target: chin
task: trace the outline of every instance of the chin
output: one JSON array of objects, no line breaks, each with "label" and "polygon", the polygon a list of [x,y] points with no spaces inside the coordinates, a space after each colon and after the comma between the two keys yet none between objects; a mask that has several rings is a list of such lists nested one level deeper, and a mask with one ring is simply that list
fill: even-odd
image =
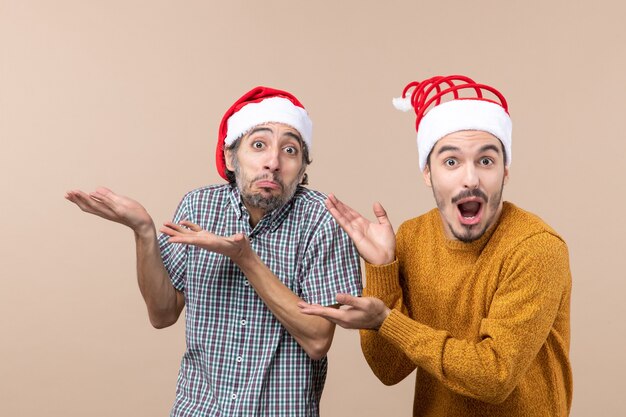
[{"label": "chin", "polygon": [[479,223],[474,225],[469,226],[465,226],[461,225],[458,229],[452,229],[452,233],[456,239],[465,243],[470,243],[481,238],[484,234],[487,228],[487,227]]}]

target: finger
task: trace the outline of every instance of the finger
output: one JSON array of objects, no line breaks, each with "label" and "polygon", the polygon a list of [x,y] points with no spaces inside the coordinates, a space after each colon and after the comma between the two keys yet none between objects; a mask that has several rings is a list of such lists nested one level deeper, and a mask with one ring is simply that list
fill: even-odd
[{"label": "finger", "polygon": [[335,198],[335,206],[337,210],[345,219],[345,220],[349,222],[356,227],[360,226],[364,223],[371,223],[366,219],[357,211],[351,207],[339,200]]},{"label": "finger", "polygon": [[114,214],[109,208],[97,200],[92,199],[89,195],[81,191],[76,191],[71,193],[68,199],[74,203],[79,206],[79,208],[85,212],[96,215],[106,218],[111,218]]},{"label": "finger", "polygon": [[238,234],[233,235],[229,238],[232,242],[236,244],[240,244],[248,242],[248,238],[245,234],[241,233],[236,233]]},{"label": "finger", "polygon": [[392,226],[388,218],[386,210],[385,210],[380,202],[375,202],[373,206],[373,211],[375,216],[377,217],[379,224],[388,225]]},{"label": "finger", "polygon": [[114,192],[109,189],[105,187],[98,187],[95,191],[89,194],[90,197],[96,201],[101,202],[111,209],[113,209],[117,206],[118,196]]},{"label": "finger", "polygon": [[337,309],[329,307],[324,307],[319,305],[313,304],[308,304],[304,307],[300,306],[300,312],[304,314],[318,316],[335,322],[335,320],[340,320],[340,318],[333,314],[339,311]]},{"label": "finger", "polygon": [[181,222],[181,224],[177,224],[172,222],[164,222],[163,226],[182,234],[190,233],[194,233],[193,232]]},{"label": "finger", "polygon": [[79,203],[81,194],[86,194],[79,190],[71,190],[66,192],[65,197],[65,198],[73,203],[77,204]]},{"label": "finger", "polygon": [[326,200],[325,204],[332,217],[333,217],[342,228],[345,231],[349,234],[351,229],[353,229],[351,222],[354,220],[354,216],[347,207],[340,202],[332,195]]},{"label": "finger", "polygon": [[176,236],[180,234],[181,233],[172,226],[177,226],[171,223],[165,223],[159,230],[160,232],[169,236]]},{"label": "finger", "polygon": [[346,220],[351,220],[355,212],[348,206],[342,202],[333,194],[329,194],[327,201],[328,202],[327,206],[329,209],[334,209],[337,213],[343,217],[346,217]]},{"label": "finger", "polygon": [[318,304],[311,304],[301,300],[301,301],[298,302],[297,305],[299,308],[304,309],[321,306]]},{"label": "finger", "polygon": [[361,297],[356,297],[349,294],[340,293],[336,295],[336,299],[339,304],[346,305],[356,307],[362,305],[362,301],[363,301]]},{"label": "finger", "polygon": [[192,222],[185,220],[183,220],[179,223],[182,225],[195,232],[199,232],[204,230],[198,225]]}]

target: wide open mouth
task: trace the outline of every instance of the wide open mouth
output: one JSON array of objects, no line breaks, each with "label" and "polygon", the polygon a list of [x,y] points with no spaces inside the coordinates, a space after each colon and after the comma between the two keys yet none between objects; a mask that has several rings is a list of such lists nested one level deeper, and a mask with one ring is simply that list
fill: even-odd
[{"label": "wide open mouth", "polygon": [[482,206],[482,202],[478,201],[467,201],[456,205],[462,217],[468,219],[472,219],[476,217],[480,213]]}]

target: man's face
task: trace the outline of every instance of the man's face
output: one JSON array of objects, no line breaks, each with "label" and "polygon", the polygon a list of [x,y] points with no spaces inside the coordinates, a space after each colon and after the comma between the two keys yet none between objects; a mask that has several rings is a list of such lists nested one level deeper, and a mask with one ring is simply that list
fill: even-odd
[{"label": "man's face", "polygon": [[431,186],[443,223],[446,236],[450,239],[470,242],[480,238],[498,219],[502,208],[502,189],[508,178],[508,170],[505,166],[502,144],[495,136],[482,131],[460,131],[448,135],[438,141],[433,148],[429,159],[430,163],[423,173],[427,185]]},{"label": "man's face", "polygon": [[291,199],[304,173],[301,139],[298,131],[291,127],[280,123],[268,123],[257,126],[242,138],[239,146],[236,151],[227,150],[225,157],[227,168],[235,173],[237,185],[245,205],[268,212],[281,206]]}]

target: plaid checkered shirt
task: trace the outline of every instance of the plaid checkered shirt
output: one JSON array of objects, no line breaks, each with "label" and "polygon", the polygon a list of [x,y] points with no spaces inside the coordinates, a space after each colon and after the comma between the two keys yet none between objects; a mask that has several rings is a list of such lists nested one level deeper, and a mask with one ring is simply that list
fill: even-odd
[{"label": "plaid checkered shirt", "polygon": [[[159,237],[162,258],[175,288],[185,293],[186,309],[186,347],[178,377],[176,397],[171,416],[318,416],[320,399],[326,375],[327,359],[312,360],[268,309],[237,266],[227,257],[194,246],[168,243],[166,234]],[[301,187],[286,205],[265,215],[252,230],[249,221],[250,217],[235,186],[220,185],[201,188],[188,193],[181,202],[174,217],[174,222],[188,220],[221,237],[243,232],[249,237],[252,247],[273,273],[292,291],[306,302],[327,305],[334,305],[337,292],[361,295],[361,274],[359,257],[350,239],[336,223],[325,207],[323,194]]]}]

